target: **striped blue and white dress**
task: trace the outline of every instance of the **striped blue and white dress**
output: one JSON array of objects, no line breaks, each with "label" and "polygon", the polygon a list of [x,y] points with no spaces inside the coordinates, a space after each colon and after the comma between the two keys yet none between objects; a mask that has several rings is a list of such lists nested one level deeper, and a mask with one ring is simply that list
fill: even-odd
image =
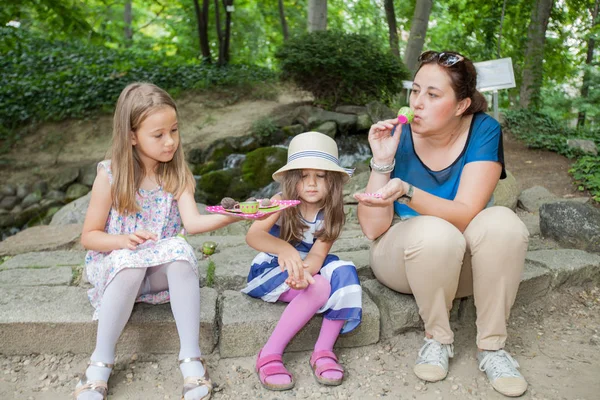
[{"label": "striped blue and white dress", "polygon": [[[362,316],[362,292],[355,265],[350,261],[343,261],[333,254],[328,254],[319,272],[331,284],[331,294],[326,304],[317,311],[323,313],[325,318],[332,320],[345,320],[341,333],[350,332],[360,324]],[[241,291],[255,298],[260,298],[268,302],[276,302],[283,293],[291,289],[285,282],[289,272],[280,270],[277,255],[261,252],[253,260],[249,274],[247,286]],[[320,211],[313,222],[303,220],[309,227],[304,233],[302,241],[294,247],[299,251],[302,260],[306,257],[316,240],[314,234],[323,226],[323,215]],[[280,220],[271,229],[269,233],[276,237],[280,237]]]}]

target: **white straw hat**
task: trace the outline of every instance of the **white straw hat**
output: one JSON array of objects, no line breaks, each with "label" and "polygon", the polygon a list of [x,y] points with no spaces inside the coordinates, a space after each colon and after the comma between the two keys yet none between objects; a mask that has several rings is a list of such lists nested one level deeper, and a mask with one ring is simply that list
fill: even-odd
[{"label": "white straw hat", "polygon": [[304,169],[314,169],[340,172],[344,174],[344,182],[348,181],[355,169],[344,168],[340,166],[338,155],[338,148],[336,142],[330,137],[324,134],[317,132],[305,132],[294,137],[289,145],[287,164],[272,174],[274,180],[280,182],[282,178],[282,173],[289,170]]}]

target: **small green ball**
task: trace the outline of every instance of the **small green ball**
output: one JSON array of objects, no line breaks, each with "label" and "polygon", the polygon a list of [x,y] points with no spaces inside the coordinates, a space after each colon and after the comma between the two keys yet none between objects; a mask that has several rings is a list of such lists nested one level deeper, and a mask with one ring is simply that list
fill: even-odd
[{"label": "small green ball", "polygon": [[206,241],[208,242],[204,242],[202,246],[202,253],[205,255],[210,255],[214,254],[217,246],[217,243],[216,243],[212,241]]}]

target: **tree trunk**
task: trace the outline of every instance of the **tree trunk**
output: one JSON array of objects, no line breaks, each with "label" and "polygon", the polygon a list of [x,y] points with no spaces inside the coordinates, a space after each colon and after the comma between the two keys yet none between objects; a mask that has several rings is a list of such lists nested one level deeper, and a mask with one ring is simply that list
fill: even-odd
[{"label": "tree trunk", "polygon": [[308,32],[325,31],[327,27],[327,0],[309,0],[308,5]]},{"label": "tree trunk", "polygon": [[422,51],[428,25],[429,18],[434,0],[417,0],[411,26],[410,34],[407,45],[404,60],[404,62],[413,75],[418,66],[418,58]]},{"label": "tree trunk", "polygon": [[208,37],[208,20],[209,4],[209,0],[203,0],[203,5],[201,10],[199,3],[199,0],[194,0],[195,12],[197,21],[197,25],[200,48],[203,62],[211,64],[211,55]]},{"label": "tree trunk", "polygon": [[228,6],[233,6],[234,0],[223,0],[223,4],[226,11],[225,27],[225,31],[223,49],[223,58],[226,65],[230,60],[229,56],[229,52],[231,32],[231,23],[232,11],[228,11]]},{"label": "tree trunk", "polygon": [[393,0],[385,0],[384,3],[385,11],[388,24],[389,32],[389,41],[390,47],[392,54],[398,58],[400,58],[399,49],[399,43],[397,29],[395,14],[394,5]]},{"label": "tree trunk", "polygon": [[124,8],[124,28],[125,44],[127,48],[131,45],[133,33],[132,26],[132,0],[126,0]]},{"label": "tree trunk", "polygon": [[504,0],[501,15],[499,27],[499,32],[497,44],[497,58],[501,58],[501,46],[502,36],[503,24],[505,17],[505,13],[507,0]]},{"label": "tree trunk", "polygon": [[225,65],[224,52],[224,41],[223,34],[220,22],[220,13],[219,0],[214,0],[215,9],[216,27],[217,36],[219,45],[218,58],[217,65],[221,66]]},{"label": "tree trunk", "polygon": [[282,27],[283,34],[284,40],[288,40],[289,36],[287,23],[285,17],[284,7],[283,0],[278,0],[279,12],[280,19]]},{"label": "tree trunk", "polygon": [[[581,98],[588,98],[589,93],[590,79],[590,68],[592,63],[595,46],[595,42],[593,33],[597,25],[600,24],[600,18],[598,18],[599,10],[600,0],[596,0],[595,5],[593,10],[591,10],[592,16],[592,25],[590,30],[590,34],[588,40],[588,45],[586,57],[586,67],[584,72],[581,90]],[[583,128],[585,124],[586,113],[581,111],[578,114],[578,118],[577,127]]]},{"label": "tree trunk", "polygon": [[537,0],[533,8],[532,13],[531,20],[528,31],[527,47],[525,55],[520,92],[520,106],[524,108],[530,108],[538,109],[541,105],[541,88],[543,80],[543,67],[545,36],[551,10],[553,6],[554,0]]}]

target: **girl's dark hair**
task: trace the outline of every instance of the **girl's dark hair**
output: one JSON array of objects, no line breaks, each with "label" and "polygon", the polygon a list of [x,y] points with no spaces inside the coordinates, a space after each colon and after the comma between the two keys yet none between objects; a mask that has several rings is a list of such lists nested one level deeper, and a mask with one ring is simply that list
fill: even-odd
[{"label": "girl's dark hair", "polygon": [[[486,112],[488,109],[487,99],[476,89],[477,81],[477,72],[472,61],[466,57],[458,53],[450,51],[443,52],[444,53],[450,53],[460,55],[464,59],[450,66],[446,66],[439,63],[440,68],[446,72],[450,78],[452,89],[454,90],[457,100],[460,101],[466,98],[470,98],[471,102],[470,106],[462,115],[470,115],[479,112]],[[427,61],[422,61],[419,66],[415,74],[416,75],[422,66],[426,64],[436,63],[438,59],[433,58]]]}]

